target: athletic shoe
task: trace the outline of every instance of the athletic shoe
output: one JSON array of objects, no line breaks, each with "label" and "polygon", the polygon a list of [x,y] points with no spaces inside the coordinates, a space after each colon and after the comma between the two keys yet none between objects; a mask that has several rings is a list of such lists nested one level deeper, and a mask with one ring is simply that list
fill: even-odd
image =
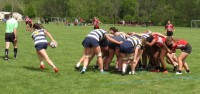
[{"label": "athletic shoe", "polygon": [[160,70],[151,70],[153,71],[149,71],[152,72],[160,72]]},{"label": "athletic shoe", "polygon": [[17,59],[17,56],[14,56],[14,59]]},{"label": "athletic shoe", "polygon": [[40,65],[40,69],[44,69],[45,68],[44,65]]},{"label": "athletic shoe", "polygon": [[131,72],[130,70],[129,74],[132,75],[136,75],[136,72]]},{"label": "athletic shoe", "polygon": [[177,76],[178,75],[182,74],[182,72],[176,72]]},{"label": "athletic shoe", "polygon": [[84,74],[85,72],[85,70],[83,70],[82,69],[81,74]]},{"label": "athletic shoe", "polygon": [[108,73],[104,71],[100,71],[102,75],[103,74],[107,74]]},{"label": "athletic shoe", "polygon": [[54,72],[57,73],[58,73],[58,69],[56,68],[54,68]]},{"label": "athletic shoe", "polygon": [[98,69],[99,66],[97,65],[93,65],[93,68]]},{"label": "athletic shoe", "polygon": [[167,74],[168,74],[168,71],[166,70],[162,73]]},{"label": "athletic shoe", "polygon": [[178,70],[177,66],[174,66],[174,67],[173,71],[177,71]]},{"label": "athletic shoe", "polygon": [[188,70],[186,70],[185,73],[192,73]]},{"label": "athletic shoe", "polygon": [[8,60],[8,57],[3,58],[6,60]]},{"label": "athletic shoe", "polygon": [[126,73],[127,72],[122,72],[123,77]]},{"label": "athletic shoe", "polygon": [[74,67],[77,71],[78,70],[81,68],[76,66]]}]

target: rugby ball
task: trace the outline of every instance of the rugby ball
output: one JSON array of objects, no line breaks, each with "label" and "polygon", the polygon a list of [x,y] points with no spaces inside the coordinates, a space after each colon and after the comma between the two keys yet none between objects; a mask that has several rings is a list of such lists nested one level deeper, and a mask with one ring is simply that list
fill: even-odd
[{"label": "rugby ball", "polygon": [[55,48],[58,46],[57,43],[58,42],[50,42],[50,47]]}]

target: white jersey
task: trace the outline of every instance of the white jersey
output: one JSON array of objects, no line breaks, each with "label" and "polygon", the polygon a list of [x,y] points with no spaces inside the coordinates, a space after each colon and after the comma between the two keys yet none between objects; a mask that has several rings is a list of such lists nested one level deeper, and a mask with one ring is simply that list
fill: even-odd
[{"label": "white jersey", "polygon": [[48,41],[46,39],[45,32],[44,34],[44,29],[38,29],[40,30],[36,30],[31,34],[33,35],[31,35],[34,41],[34,43],[35,45],[39,43],[48,43]]},{"label": "white jersey", "polygon": [[135,36],[131,36],[128,38],[126,39],[131,42],[134,47],[139,46],[141,46],[142,45],[140,39]]},{"label": "white jersey", "polygon": [[105,36],[107,33],[108,32],[102,29],[95,29],[93,30],[86,36],[89,37],[96,39],[97,41],[101,41]]}]

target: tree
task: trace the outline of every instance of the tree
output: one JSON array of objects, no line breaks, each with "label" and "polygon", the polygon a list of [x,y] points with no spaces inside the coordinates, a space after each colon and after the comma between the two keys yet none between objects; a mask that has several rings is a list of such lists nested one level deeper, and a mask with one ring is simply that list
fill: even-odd
[{"label": "tree", "polygon": [[36,16],[35,8],[31,5],[28,5],[24,12],[25,14],[26,15],[27,15],[31,18],[37,17]]},{"label": "tree", "polygon": [[8,4],[4,6],[3,10],[5,11],[12,12],[12,5]]}]

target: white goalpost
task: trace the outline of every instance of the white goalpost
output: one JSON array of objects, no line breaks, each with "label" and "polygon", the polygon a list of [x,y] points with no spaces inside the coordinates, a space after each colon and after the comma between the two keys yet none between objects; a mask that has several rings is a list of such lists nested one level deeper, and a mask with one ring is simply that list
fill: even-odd
[{"label": "white goalpost", "polygon": [[191,20],[191,28],[196,28],[200,27],[200,20]]}]

